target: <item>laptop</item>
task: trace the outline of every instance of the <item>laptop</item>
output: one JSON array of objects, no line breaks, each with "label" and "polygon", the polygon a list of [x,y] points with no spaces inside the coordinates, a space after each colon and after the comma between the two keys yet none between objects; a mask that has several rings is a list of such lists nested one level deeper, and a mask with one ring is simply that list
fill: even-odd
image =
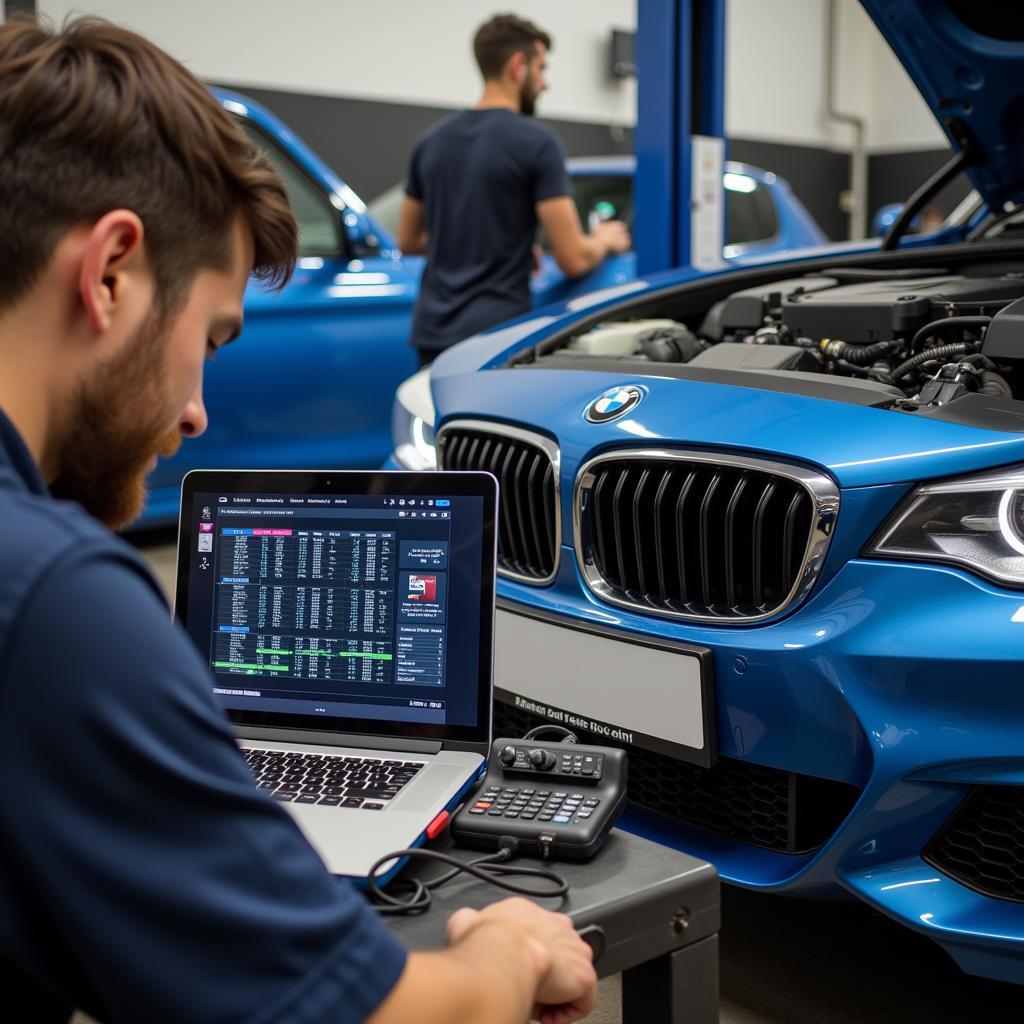
[{"label": "laptop", "polygon": [[[175,615],[211,668],[215,694],[228,715],[258,785],[283,804],[333,873],[365,880],[374,862],[392,851],[414,847],[442,831],[449,812],[482,773],[490,747],[496,547],[496,480],[487,473],[439,472],[201,471],[190,472],[183,481],[179,531]],[[402,864],[393,861],[382,877],[390,877]]]}]

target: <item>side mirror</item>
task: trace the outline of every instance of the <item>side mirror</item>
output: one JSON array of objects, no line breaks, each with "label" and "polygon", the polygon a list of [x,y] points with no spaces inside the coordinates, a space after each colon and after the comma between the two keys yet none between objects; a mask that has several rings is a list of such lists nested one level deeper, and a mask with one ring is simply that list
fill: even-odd
[{"label": "side mirror", "polygon": [[379,255],[380,241],[369,219],[365,213],[361,213],[351,209],[346,209],[341,215],[343,233],[347,241],[350,252],[355,257],[363,257]]}]

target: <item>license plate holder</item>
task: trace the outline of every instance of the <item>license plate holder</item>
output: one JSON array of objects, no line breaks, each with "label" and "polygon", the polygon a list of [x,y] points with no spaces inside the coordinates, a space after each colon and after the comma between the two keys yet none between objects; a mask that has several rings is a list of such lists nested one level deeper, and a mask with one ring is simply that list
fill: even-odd
[{"label": "license plate holder", "polygon": [[582,729],[601,740],[637,747],[708,768],[716,761],[712,650],[672,640],[635,634],[598,623],[581,621],[502,602],[497,611],[495,651],[495,698],[568,729]]}]

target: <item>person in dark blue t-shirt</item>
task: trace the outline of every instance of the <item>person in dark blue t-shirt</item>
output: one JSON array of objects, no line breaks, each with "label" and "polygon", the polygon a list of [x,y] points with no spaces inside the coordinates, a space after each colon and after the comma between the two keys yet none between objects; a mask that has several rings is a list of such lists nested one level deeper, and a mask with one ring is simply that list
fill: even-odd
[{"label": "person in dark blue t-shirt", "polygon": [[207,426],[201,391],[203,359],[238,335],[250,272],[275,286],[289,278],[296,256],[297,230],[282,183],[267,161],[201,83],[149,41],[104,22],[83,18],[53,33],[25,17],[0,25],[0,761],[6,785],[0,791],[0,985],[6,1002],[23,1020],[63,1022],[77,1008],[107,1024],[293,1024],[522,1023],[532,1010],[548,1020],[576,1021],[593,1006],[596,981],[588,948],[565,918],[518,899],[451,916],[447,950],[406,954],[355,889],[331,876],[282,806],[256,787],[215,697],[208,667],[169,616],[158,587],[135,551],[100,525],[120,526],[137,515],[155,458]]},{"label": "person in dark blue t-shirt", "polygon": [[565,151],[557,136],[531,119],[538,96],[547,88],[544,76],[551,37],[531,23],[511,15],[498,15],[480,27],[474,39],[474,53],[484,79],[484,92],[475,107],[444,119],[417,140],[410,161],[398,231],[398,245],[406,254],[427,253],[410,339],[424,366],[449,345],[530,310],[529,276],[536,263],[533,245],[538,223],[543,227],[559,268],[570,277],[579,277],[596,267],[607,255],[626,251],[632,242],[622,222],[601,222],[589,236],[582,231],[565,166]]}]

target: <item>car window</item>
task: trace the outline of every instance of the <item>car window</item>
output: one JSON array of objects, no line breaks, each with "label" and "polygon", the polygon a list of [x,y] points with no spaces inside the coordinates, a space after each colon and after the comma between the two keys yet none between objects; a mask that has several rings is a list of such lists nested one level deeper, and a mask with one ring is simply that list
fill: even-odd
[{"label": "car window", "polygon": [[368,203],[368,211],[374,219],[394,236],[397,236],[401,208],[405,193],[404,188],[404,183],[399,182]]},{"label": "car window", "polygon": [[778,234],[779,226],[775,207],[768,189],[754,178],[744,174],[727,172],[724,177],[727,217],[727,245],[734,245],[768,241]]},{"label": "car window", "polygon": [[[575,201],[584,232],[591,232],[597,223],[610,220],[623,220],[632,231],[633,210],[632,195],[632,178],[628,175],[577,175],[571,178]],[[545,252],[550,252],[550,245],[543,230],[539,230],[537,240]]]},{"label": "car window", "polygon": [[[777,214],[769,190],[754,178],[745,174],[727,172],[724,177],[728,224],[726,245],[747,244],[771,240],[778,234],[779,227]],[[572,178],[576,204],[584,231],[591,231],[598,221],[615,219],[623,220],[632,231],[633,223],[632,177],[628,175],[577,175]],[[539,239],[546,252],[549,246],[542,233]]]},{"label": "car window", "polygon": [[631,228],[633,219],[632,178],[624,175],[581,175],[573,178],[573,186],[581,223],[586,231],[592,231],[598,223],[609,220],[622,220]]},{"label": "car window", "polygon": [[284,183],[300,232],[300,256],[340,256],[342,249],[340,217],[322,188],[314,182],[276,142],[249,122],[241,119],[240,125],[252,141],[264,151]]}]

